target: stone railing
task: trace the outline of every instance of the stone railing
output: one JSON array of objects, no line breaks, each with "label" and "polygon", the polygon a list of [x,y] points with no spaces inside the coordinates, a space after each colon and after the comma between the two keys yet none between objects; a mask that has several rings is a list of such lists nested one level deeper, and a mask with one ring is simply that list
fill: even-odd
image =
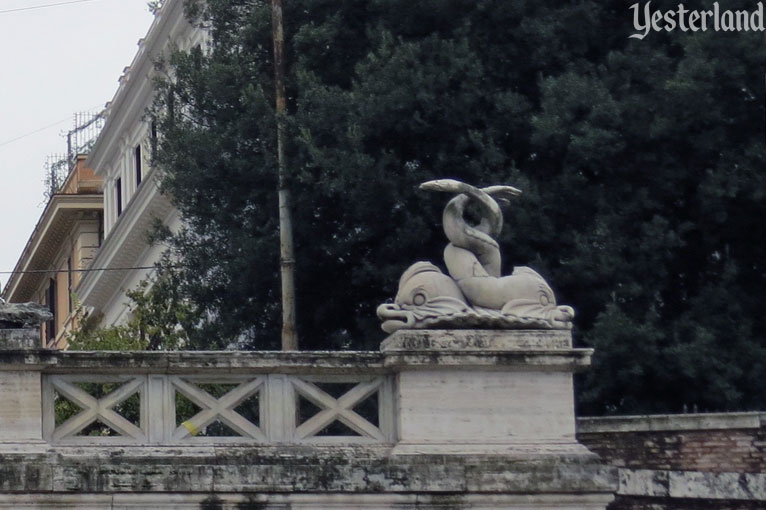
[{"label": "stone railing", "polygon": [[441,451],[460,451],[546,445],[553,450],[576,450],[571,373],[589,362],[590,349],[572,349],[568,331],[521,331],[509,332],[444,331],[397,333],[384,342],[380,352],[71,352],[24,348],[0,350],[0,399],[5,402],[0,440],[7,443],[16,439],[41,441],[54,445],[118,445],[283,444],[394,444],[400,449],[429,447]]},{"label": "stone railing", "polygon": [[334,508],[440,508],[603,510],[613,497],[617,473],[576,441],[572,373],[588,365],[592,351],[572,348],[569,331],[399,331],[384,341],[379,352],[63,352],[32,347],[38,334],[33,329],[0,331],[0,508],[60,508],[64,500],[78,508],[156,508],[173,503],[173,508],[206,508],[216,500],[229,509],[250,502],[311,510]]},{"label": "stone railing", "polygon": [[221,352],[145,353],[84,353],[70,352],[53,354],[54,365],[45,368],[42,377],[42,411],[43,439],[52,444],[189,445],[226,443],[301,444],[343,443],[347,444],[394,443],[392,386],[393,378],[385,373],[378,357],[367,354],[310,353],[302,354]]}]

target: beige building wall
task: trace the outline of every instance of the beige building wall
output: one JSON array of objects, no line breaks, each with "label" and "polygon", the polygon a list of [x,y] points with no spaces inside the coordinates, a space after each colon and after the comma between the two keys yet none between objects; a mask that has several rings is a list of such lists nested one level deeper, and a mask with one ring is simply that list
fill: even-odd
[{"label": "beige building wall", "polygon": [[65,348],[67,344],[67,335],[76,325],[73,318],[78,302],[74,290],[84,274],[81,270],[89,268],[99,248],[103,232],[103,202],[101,190],[102,179],[85,165],[85,156],[78,156],[74,166],[58,193],[51,197],[16,266],[16,272],[3,290],[3,297],[10,302],[33,301],[50,307],[54,314],[54,319],[41,326],[41,347]]}]

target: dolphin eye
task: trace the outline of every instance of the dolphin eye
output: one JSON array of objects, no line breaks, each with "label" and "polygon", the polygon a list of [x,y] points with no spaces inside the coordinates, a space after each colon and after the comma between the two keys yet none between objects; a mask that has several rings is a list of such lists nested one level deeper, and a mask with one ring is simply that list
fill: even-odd
[{"label": "dolphin eye", "polygon": [[413,302],[416,306],[420,306],[424,304],[426,301],[426,297],[424,293],[420,292],[413,296]]}]

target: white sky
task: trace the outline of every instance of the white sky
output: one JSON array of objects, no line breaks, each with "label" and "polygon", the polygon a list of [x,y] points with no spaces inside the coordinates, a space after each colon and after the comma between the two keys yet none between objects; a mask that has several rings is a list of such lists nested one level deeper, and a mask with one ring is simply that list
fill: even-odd
[{"label": "white sky", "polygon": [[[137,50],[137,43],[146,33],[153,19],[144,0],[0,0],[0,272],[13,269],[44,207],[44,164],[48,155],[66,153],[66,139],[61,135],[73,127],[73,113],[100,110],[115,94],[122,69],[130,64]],[[0,287],[5,285],[10,275],[0,273]],[[36,9],[28,8],[71,1],[67,4]],[[25,8],[30,10],[11,12],[6,11]]]}]

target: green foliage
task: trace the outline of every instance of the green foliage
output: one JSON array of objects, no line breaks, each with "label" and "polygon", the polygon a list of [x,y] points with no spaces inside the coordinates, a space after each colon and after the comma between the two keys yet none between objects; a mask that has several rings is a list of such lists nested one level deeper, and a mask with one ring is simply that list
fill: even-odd
[{"label": "green foliage", "polygon": [[129,325],[105,327],[99,326],[104,316],[97,314],[85,315],[84,310],[77,310],[79,326],[72,331],[68,333],[68,344],[70,350],[85,351],[105,350],[109,351],[126,350],[145,350],[147,346],[145,339],[141,338],[133,327]]},{"label": "green foliage", "polygon": [[[104,327],[100,326],[104,316],[97,314],[87,315],[81,305],[76,306],[75,321],[79,326],[67,335],[70,350],[173,350],[186,347],[189,343],[189,335],[186,331],[195,331],[194,324],[190,321],[191,307],[180,295],[176,275],[173,271],[163,271],[156,276],[141,282],[138,287],[127,292],[130,299],[129,319],[123,325]],[[167,255],[160,261],[164,268],[172,267]]]},{"label": "green foliage", "polygon": [[[581,380],[580,403],[584,413],[679,411],[686,404],[706,411],[766,407],[764,318],[759,308],[766,299],[766,231],[754,223],[766,213],[763,75],[766,52],[760,33],[654,33],[641,41],[630,39],[632,15],[624,3],[585,1],[394,1],[297,0],[285,2],[290,184],[294,195],[299,333],[303,348],[375,347],[382,337],[374,307],[394,295],[399,275],[413,260],[439,260],[445,241],[438,223],[444,199],[416,190],[420,181],[449,176],[480,185],[508,182],[525,191],[509,210],[502,239],[507,273],[513,265],[531,265],[553,283],[561,302],[577,307],[576,341],[597,347],[593,369]],[[162,133],[153,159],[163,174],[163,189],[178,207],[188,227],[168,240],[183,267],[172,269],[167,261],[159,275],[173,274],[174,290],[187,305],[184,320],[194,327],[187,345],[198,348],[229,346],[273,348],[279,345],[278,243],[270,4],[245,0],[187,1],[189,14],[212,30],[212,46],[171,56],[152,111]],[[662,0],[654,8],[675,7]]]}]

